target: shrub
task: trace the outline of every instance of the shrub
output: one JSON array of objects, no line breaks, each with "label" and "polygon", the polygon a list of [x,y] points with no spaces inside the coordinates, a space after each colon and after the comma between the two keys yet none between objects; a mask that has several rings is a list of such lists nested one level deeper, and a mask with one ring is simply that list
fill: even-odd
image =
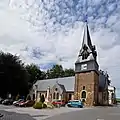
[{"label": "shrub", "polygon": [[38,109],[42,109],[42,102],[36,102],[33,106],[33,108]]},{"label": "shrub", "polygon": [[47,105],[45,104],[43,104],[43,108],[47,108]]},{"label": "shrub", "polygon": [[40,99],[40,102],[44,103],[45,101],[44,95],[42,95]]}]

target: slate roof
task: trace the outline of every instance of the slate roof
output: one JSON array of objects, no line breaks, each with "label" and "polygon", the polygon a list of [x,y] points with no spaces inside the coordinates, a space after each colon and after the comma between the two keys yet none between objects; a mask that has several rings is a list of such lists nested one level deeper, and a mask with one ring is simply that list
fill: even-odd
[{"label": "slate roof", "polygon": [[58,83],[58,84],[63,91],[64,93],[66,91],[65,86],[61,84]]},{"label": "slate roof", "polygon": [[[69,77],[59,78],[51,79],[39,80],[34,84],[33,88],[34,90],[35,85],[38,85],[38,91],[46,91],[48,87],[52,88],[56,83],[58,83],[60,87],[64,90],[69,91],[74,91],[75,80],[75,76],[71,77]],[[104,74],[100,74],[100,71],[99,73],[99,86],[102,90],[106,88],[107,86],[107,82],[106,84],[107,80]]]},{"label": "slate roof", "polygon": [[108,86],[108,79],[107,74],[103,73],[103,71],[99,71],[99,87],[103,90],[107,88]]},{"label": "slate roof", "polygon": [[74,75],[73,77],[69,77],[59,78],[51,79],[39,80],[34,84],[33,88],[34,90],[34,86],[37,85],[38,85],[38,91],[46,91],[49,86],[50,88],[53,87],[56,83],[57,81],[59,83],[63,90],[64,89],[67,91],[74,91],[75,77]]},{"label": "slate roof", "polygon": [[[83,49],[85,44],[88,48],[89,52],[93,51],[92,50],[93,45],[92,47],[92,41],[91,40],[89,31],[88,24],[89,23],[85,22],[84,31],[83,38],[82,47]],[[81,50],[81,52],[82,52],[82,51]]]}]

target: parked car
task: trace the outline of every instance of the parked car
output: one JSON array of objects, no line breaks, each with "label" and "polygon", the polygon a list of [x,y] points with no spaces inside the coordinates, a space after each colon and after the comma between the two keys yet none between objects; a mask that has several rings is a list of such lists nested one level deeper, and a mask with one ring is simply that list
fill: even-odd
[{"label": "parked car", "polygon": [[28,101],[22,102],[18,105],[21,107],[32,107],[34,105],[35,101],[31,100],[26,100]]},{"label": "parked car", "polygon": [[81,100],[72,100],[68,101],[67,105],[68,107],[72,107],[83,108],[83,104]]},{"label": "parked car", "polygon": [[2,103],[2,104],[7,105],[12,105],[13,104],[13,100],[11,99],[5,99]]},{"label": "parked car", "polygon": [[14,104],[15,106],[19,103],[25,100],[21,99],[20,99],[18,100],[13,102],[13,106]]},{"label": "parked car", "polygon": [[25,100],[22,100],[14,104],[16,106],[20,106],[20,104],[25,102]]},{"label": "parked car", "polygon": [[0,98],[0,103],[1,105],[4,100],[3,98]]},{"label": "parked car", "polygon": [[64,100],[55,100],[51,103],[56,106],[56,105],[65,106],[66,104]]}]

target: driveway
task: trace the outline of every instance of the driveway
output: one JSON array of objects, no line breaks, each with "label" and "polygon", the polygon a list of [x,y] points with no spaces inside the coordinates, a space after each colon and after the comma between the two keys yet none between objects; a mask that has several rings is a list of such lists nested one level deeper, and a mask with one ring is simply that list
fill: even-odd
[{"label": "driveway", "polygon": [[89,109],[87,108],[70,108],[64,107],[52,109],[44,109],[38,110],[31,107],[29,108],[25,108],[10,106],[2,106],[4,105],[0,106],[0,108],[4,108],[2,110],[10,112],[13,112],[23,114],[27,114],[34,118],[34,119],[39,120],[45,119],[53,116],[63,114],[61,113],[66,113],[76,111],[80,111],[85,109]]}]

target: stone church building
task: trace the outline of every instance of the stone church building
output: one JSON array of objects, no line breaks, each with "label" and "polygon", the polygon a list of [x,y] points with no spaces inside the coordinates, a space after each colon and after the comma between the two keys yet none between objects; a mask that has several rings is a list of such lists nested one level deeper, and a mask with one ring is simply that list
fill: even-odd
[{"label": "stone church building", "polygon": [[[64,100],[67,102],[69,100],[83,100],[86,106],[103,105],[108,105],[109,103],[109,99],[113,99],[112,98],[109,98],[109,87],[110,83],[108,74],[101,70],[99,70],[99,66],[97,60],[97,54],[96,50],[95,45],[92,45],[92,43],[91,39],[87,22],[86,22],[84,27],[84,31],[82,45],[77,59],[75,63],[75,76],[71,77],[57,78],[53,79],[39,80],[33,85],[33,90],[31,91],[33,95],[33,99],[39,100],[41,95],[43,94],[45,97],[46,101],[51,101],[55,99]],[[113,93],[114,99],[115,97],[115,90]]]}]

